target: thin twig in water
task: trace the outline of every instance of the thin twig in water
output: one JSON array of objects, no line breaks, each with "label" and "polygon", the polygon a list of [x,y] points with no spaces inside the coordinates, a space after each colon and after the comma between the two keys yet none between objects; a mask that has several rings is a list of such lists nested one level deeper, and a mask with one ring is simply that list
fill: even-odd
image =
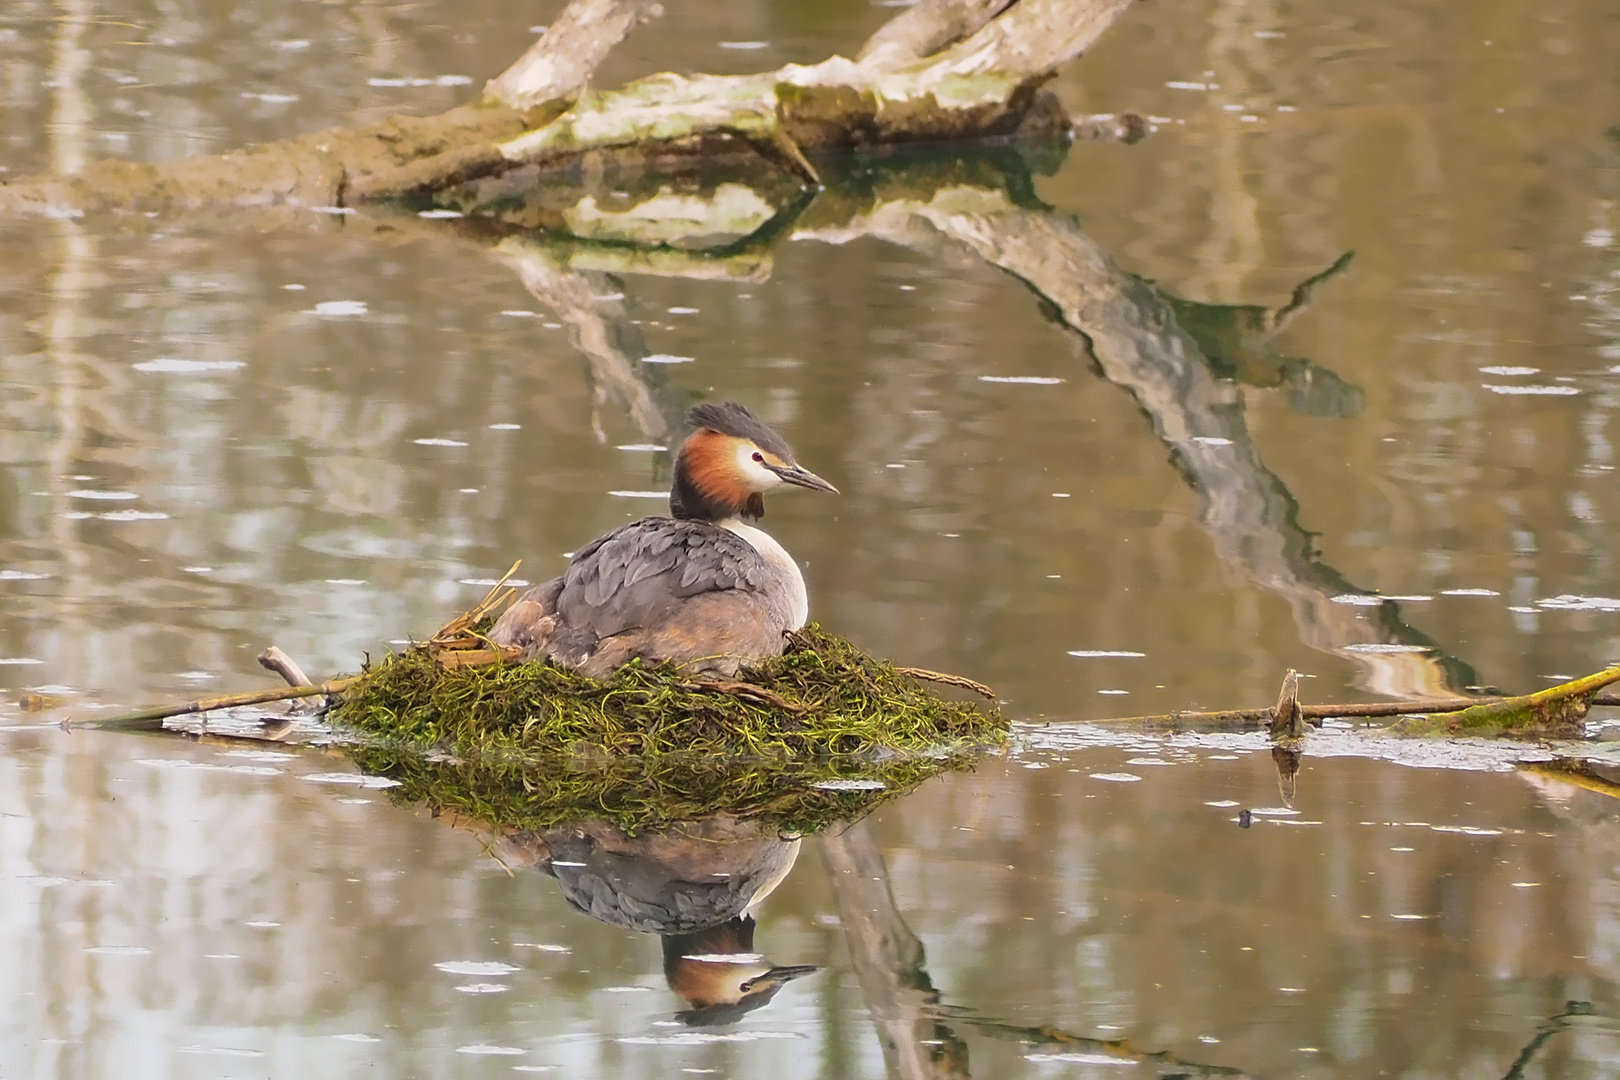
[{"label": "thin twig in water", "polygon": [[969,690],[991,700],[996,700],[996,693],[986,685],[962,676],[912,667],[897,667],[893,669],[896,674],[906,677],[948,685]]}]

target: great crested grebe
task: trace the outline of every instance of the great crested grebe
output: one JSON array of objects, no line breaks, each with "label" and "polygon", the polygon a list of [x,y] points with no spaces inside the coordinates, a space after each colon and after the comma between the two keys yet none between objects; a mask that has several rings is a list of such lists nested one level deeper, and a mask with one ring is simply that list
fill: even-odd
[{"label": "great crested grebe", "polygon": [[578,551],[564,575],[529,589],[498,619],[489,636],[498,645],[523,648],[523,658],[546,657],[588,675],[602,677],[632,659],[673,663],[688,670],[733,674],[741,662],[781,654],[784,632],[804,626],[809,601],[801,571],[783,547],[767,533],[742,519],[764,516],[763,494],[783,484],[836,493],[836,487],[800,466],[786,443],[743,405],[729,402],[698,405],[687,418],[694,431],[678,449],[670,498],[671,517],[646,517],[615,529]]}]

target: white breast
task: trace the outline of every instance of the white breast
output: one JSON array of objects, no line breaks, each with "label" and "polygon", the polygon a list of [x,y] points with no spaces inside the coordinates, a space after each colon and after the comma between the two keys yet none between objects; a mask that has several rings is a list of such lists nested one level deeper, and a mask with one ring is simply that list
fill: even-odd
[{"label": "white breast", "polygon": [[791,607],[792,629],[799,629],[808,619],[808,595],[802,574],[796,563],[779,542],[762,530],[732,517],[717,523],[747,541],[780,576],[787,588]]}]

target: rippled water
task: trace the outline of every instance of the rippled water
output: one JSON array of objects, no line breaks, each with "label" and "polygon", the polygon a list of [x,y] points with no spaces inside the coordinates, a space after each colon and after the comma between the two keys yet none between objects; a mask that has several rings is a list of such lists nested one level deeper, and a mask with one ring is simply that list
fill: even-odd
[{"label": "rippled water", "polygon": [[[0,956],[0,1076],[753,1076],[1609,1076],[1619,1058],[1620,838],[1610,797],[1524,764],[1538,752],[1315,735],[1286,793],[1260,736],[1148,736],[1084,723],[1108,716],[1265,704],[1290,666],[1316,702],[1487,685],[1529,691],[1620,659],[1615,410],[1620,403],[1617,19],[1602,4],[1381,4],[1344,16],[1260,4],[1138,5],[1056,85],[1075,110],[1138,109],[1158,122],[1140,145],[1080,144],[1059,161],[975,157],[842,168],[777,245],[700,279],[558,266],[556,249],[495,243],[459,218],[291,209],[0,223]],[[767,525],[805,565],[815,618],[880,654],[990,682],[1025,726],[1007,756],[927,785],[850,829],[808,838],[758,912],[752,941],[690,947],[820,970],[787,980],[765,1005],[722,1023],[693,1024],[656,937],[585,916],[564,896],[570,857],[537,874],[487,833],[417,812],[322,752],[56,729],[61,717],[269,685],[252,658],[272,641],[322,676],[442,624],[521,557],[525,580],[551,576],[579,543],[658,506],[678,417],[699,396],[747,401],[845,494],[773,497]],[[22,1],[0,11],[0,179],[110,156],[158,160],[467,100],[549,16],[505,4],[332,5],[90,5]],[[889,6],[748,3],[675,10],[625,43],[601,83],[659,69],[743,71],[854,50]],[[1297,308],[1293,290],[1333,266]]]}]

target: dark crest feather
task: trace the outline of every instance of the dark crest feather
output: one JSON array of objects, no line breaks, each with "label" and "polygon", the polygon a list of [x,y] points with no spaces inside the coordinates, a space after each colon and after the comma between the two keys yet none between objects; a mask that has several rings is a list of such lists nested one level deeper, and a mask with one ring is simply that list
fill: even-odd
[{"label": "dark crest feather", "polygon": [[737,438],[749,439],[762,449],[788,462],[795,460],[785,441],[755,416],[747,407],[735,402],[697,404],[688,414],[688,423],[694,428],[704,428]]}]

